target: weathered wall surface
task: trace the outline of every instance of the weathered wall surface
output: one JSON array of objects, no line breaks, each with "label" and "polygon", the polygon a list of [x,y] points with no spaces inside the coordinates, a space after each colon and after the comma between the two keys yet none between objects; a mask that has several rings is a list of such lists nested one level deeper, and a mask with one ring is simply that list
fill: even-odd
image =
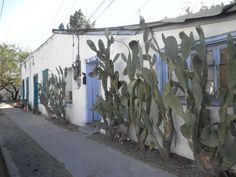
[{"label": "weathered wall surface", "polygon": [[[106,45],[106,40],[105,36],[101,34],[95,35],[90,35],[85,33],[86,34],[80,35],[78,39],[76,35],[60,34],[55,34],[41,47],[32,54],[26,62],[26,68],[22,65],[22,80],[29,76],[30,90],[29,101],[33,106],[33,75],[38,74],[40,83],[42,80],[42,71],[47,68],[55,73],[55,68],[59,65],[63,67],[71,67],[71,66],[75,60],[78,50],[81,63],[81,71],[86,74],[86,60],[93,57],[97,54],[89,48],[87,44],[88,39],[92,40],[97,45],[98,39],[102,39]],[[78,88],[77,83],[72,80],[72,89],[73,99],[72,104],[69,104],[67,108],[68,114],[72,123],[79,125],[85,125],[87,118],[87,94],[86,85],[81,84],[80,88]],[[236,19],[227,21],[227,18],[221,22],[215,21],[201,23],[206,38],[222,35],[236,30]],[[179,32],[183,31],[187,34],[193,32],[195,39],[198,39],[195,26],[200,24],[195,23],[193,24],[188,24],[180,26],[176,26],[166,29],[166,27],[162,27],[154,29],[154,35],[158,42],[160,47],[163,48],[162,33],[166,36],[170,35],[175,36],[179,43],[180,41],[179,36]],[[172,151],[182,156],[193,159],[193,155],[189,147],[186,139],[182,135],[179,128],[183,123],[183,119],[175,115],[174,116],[174,123],[176,130],[177,142],[172,144]],[[137,34],[123,35],[114,35],[115,42],[111,49],[111,59],[118,53],[123,53],[127,54],[128,52],[127,46],[131,40],[139,40],[143,48],[142,39],[142,33]],[[115,65],[115,70],[119,70],[121,79],[128,80],[122,74],[125,64],[120,58]],[[215,118],[218,119],[218,107],[211,107]],[[97,89],[101,90],[100,94],[102,95],[103,93],[101,86]],[[40,104],[40,110],[44,111],[43,107]]]}]

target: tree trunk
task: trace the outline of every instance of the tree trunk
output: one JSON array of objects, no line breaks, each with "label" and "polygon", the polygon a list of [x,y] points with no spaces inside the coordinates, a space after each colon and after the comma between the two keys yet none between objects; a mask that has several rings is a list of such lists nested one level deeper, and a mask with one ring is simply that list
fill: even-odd
[{"label": "tree trunk", "polygon": [[18,89],[12,84],[10,85],[13,87],[14,91],[14,95],[13,100],[17,100],[18,92],[19,94],[19,89]]},{"label": "tree trunk", "polygon": [[10,84],[10,85],[13,89],[13,91],[10,89],[6,87],[5,88],[6,91],[11,94],[12,101],[13,100],[17,100],[17,98],[19,91],[13,84]]},{"label": "tree trunk", "polygon": [[18,89],[15,93],[14,98],[14,100],[17,100],[19,91]]}]

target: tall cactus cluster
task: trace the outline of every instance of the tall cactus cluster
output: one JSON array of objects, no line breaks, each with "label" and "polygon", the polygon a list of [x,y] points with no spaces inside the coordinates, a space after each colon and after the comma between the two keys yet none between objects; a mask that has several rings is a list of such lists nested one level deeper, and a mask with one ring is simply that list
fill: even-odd
[{"label": "tall cactus cluster", "polygon": [[[127,55],[123,53],[117,54],[114,59],[110,59],[110,48],[115,39],[106,32],[107,44],[106,48],[101,38],[98,42],[98,49],[90,39],[87,42],[90,48],[95,51],[99,59],[98,64],[90,75],[97,76],[101,80],[105,96],[98,96],[94,109],[102,115],[103,119],[103,124],[113,138],[119,131],[119,126],[125,126],[126,136],[130,127],[134,127],[135,132],[138,144],[143,148],[149,141],[149,145],[155,146],[164,157],[170,158],[170,149],[174,134],[173,111],[185,121],[180,128],[182,134],[188,141],[189,145],[193,152],[195,159],[201,168],[208,174],[214,176],[219,176],[227,173],[236,162],[236,72],[236,51],[231,35],[228,36],[228,48],[229,62],[227,66],[227,88],[221,88],[219,97],[221,101],[219,108],[219,114],[220,120],[216,123],[216,118],[212,117],[210,106],[211,106],[213,96],[207,91],[208,77],[207,48],[203,31],[201,27],[196,28],[199,40],[195,40],[192,33],[189,35],[183,32],[178,33],[182,43],[178,44],[176,38],[172,36],[165,37],[163,34],[162,39],[165,47],[161,50],[151,30],[142,25],[144,47],[142,48],[139,41],[135,40],[131,41],[128,47],[129,51]],[[156,68],[155,70],[156,58],[155,54],[151,56],[150,53],[158,53],[161,57],[168,67],[168,78],[163,92],[159,90]],[[125,68],[123,68],[123,75],[127,78],[127,82],[119,80],[119,72],[114,70],[114,64],[118,59],[122,59],[125,63]],[[178,89],[182,92],[184,96],[180,98],[177,94]],[[173,74],[176,78],[172,78]]]},{"label": "tall cactus cluster", "polygon": [[[156,61],[156,55],[150,56],[149,51],[151,50],[150,41],[152,40],[150,37],[150,30],[144,28],[145,32],[144,33],[143,39],[145,51],[142,51],[139,41],[131,41],[129,44],[130,51],[127,58],[124,54],[121,54],[121,57],[126,64],[126,66],[124,69],[123,74],[128,76],[129,80],[128,87],[128,92],[129,100],[126,105],[129,113],[129,117],[130,123],[134,124],[137,139],[139,144],[144,146],[146,142],[147,137],[149,136],[153,145],[158,148],[162,156],[169,158],[170,156],[170,148],[172,141],[174,133],[174,129],[171,111],[170,107],[165,105],[163,99],[164,95],[162,95],[158,87],[157,73],[154,68]],[[160,127],[163,122],[163,128]]]},{"label": "tall cactus cluster", "polygon": [[[235,98],[236,74],[235,69],[236,65],[236,51],[232,39],[229,34],[228,41],[228,46],[229,62],[227,66],[227,88],[220,88],[220,96],[221,104],[219,110],[220,121],[212,123],[215,118],[210,116],[211,111],[209,108],[212,102],[210,98],[213,97],[207,91],[208,74],[207,53],[207,48],[204,42],[205,40],[203,30],[199,27],[196,28],[199,37],[199,41],[195,42],[192,33],[188,36],[183,32],[180,33],[181,43],[181,49],[179,52],[176,40],[172,35],[166,38],[163,34],[163,41],[165,45],[164,50],[161,54],[167,61],[169,68],[173,67],[174,72],[178,80],[175,84],[177,88],[181,90],[184,94],[184,105],[181,104],[179,98],[175,95],[170,96],[166,101],[169,106],[184,120],[184,124],[180,128],[183,135],[187,140],[193,152],[195,159],[201,168],[207,173],[214,176],[220,176],[225,175],[236,162],[236,149],[235,122],[236,118],[235,111]],[[191,59],[191,67],[186,62],[187,57]],[[233,109],[231,113],[228,110]]]},{"label": "tall cactus cluster", "polygon": [[[174,133],[174,129],[171,111],[170,107],[165,105],[161,94],[158,88],[157,74],[154,68],[156,60],[156,55],[151,56],[149,55],[150,45],[150,31],[146,28],[144,37],[145,47],[145,52],[142,51],[139,41],[131,41],[129,44],[129,52],[127,56],[123,53],[117,54],[113,60],[110,59],[110,47],[114,40],[112,36],[106,35],[107,41],[107,47],[105,48],[102,40],[98,40],[98,49],[92,41],[88,40],[87,42],[90,48],[97,53],[99,60],[98,64],[94,69],[90,76],[97,76],[102,82],[103,89],[106,97],[98,96],[96,104],[94,106],[94,110],[98,112],[102,115],[104,124],[106,128],[110,134],[115,135],[119,132],[120,126],[125,127],[126,133],[127,134],[129,127],[133,126],[135,131],[136,137],[140,147],[144,148],[147,137],[150,137],[151,143],[158,147],[161,153],[165,157],[170,157],[170,147]],[[119,72],[114,70],[114,62],[120,57],[126,63],[126,67],[124,69],[123,74],[128,77],[129,82],[121,81],[119,79]],[[107,81],[109,77],[110,81],[110,85],[108,87]],[[160,127],[163,121],[164,129]],[[147,62],[148,67],[144,66]]]},{"label": "tall cactus cluster", "polygon": [[101,80],[103,89],[106,97],[98,96],[97,100],[94,106],[94,110],[98,112],[103,117],[103,123],[99,125],[106,129],[112,138],[118,137],[117,131],[120,127],[120,125],[125,125],[127,121],[123,113],[125,112],[125,107],[121,103],[121,90],[125,82],[119,80],[119,72],[114,70],[114,64],[119,57],[119,53],[112,59],[110,59],[110,50],[111,46],[114,42],[114,37],[109,35],[109,31],[106,31],[106,35],[107,42],[106,47],[101,38],[98,42],[98,49],[91,39],[86,42],[92,50],[97,53],[98,60],[98,64],[89,75],[92,77],[98,77],[99,80]]},{"label": "tall cactus cluster", "polygon": [[40,84],[39,85],[39,93],[40,103],[44,106],[49,118],[56,118],[61,119],[65,121],[65,123],[68,123],[68,119],[66,115],[66,103],[65,98],[66,86],[66,82],[65,78],[67,77],[67,69],[63,70],[59,65],[59,67],[55,69],[57,70],[57,75],[52,73],[51,73],[46,81]]}]

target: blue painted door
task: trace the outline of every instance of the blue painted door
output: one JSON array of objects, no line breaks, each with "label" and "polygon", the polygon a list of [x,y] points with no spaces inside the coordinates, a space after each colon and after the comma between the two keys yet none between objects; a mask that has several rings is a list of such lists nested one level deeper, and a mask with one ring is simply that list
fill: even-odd
[{"label": "blue painted door", "polygon": [[26,99],[29,100],[29,77],[27,77],[26,80]]},{"label": "blue painted door", "polygon": [[25,99],[25,84],[23,79],[22,81],[22,90],[21,99]]},{"label": "blue painted door", "polygon": [[96,112],[92,111],[93,105],[95,104],[97,95],[101,94],[100,93],[100,82],[97,77],[93,77],[93,78],[89,76],[89,72],[91,72],[96,65],[95,63],[87,63],[86,66],[86,83],[87,101],[87,118],[86,123],[90,123],[94,121],[99,121],[100,119],[100,115]]},{"label": "blue painted door", "polygon": [[38,74],[34,75],[33,79],[34,91],[34,108],[38,108],[38,75],[36,75]]}]

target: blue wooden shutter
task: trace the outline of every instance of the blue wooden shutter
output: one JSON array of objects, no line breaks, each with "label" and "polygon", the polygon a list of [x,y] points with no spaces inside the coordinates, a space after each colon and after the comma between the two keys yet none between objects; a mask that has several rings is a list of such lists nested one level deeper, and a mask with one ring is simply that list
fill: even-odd
[{"label": "blue wooden shutter", "polygon": [[46,69],[42,71],[43,85],[48,79],[48,69]]},{"label": "blue wooden shutter", "polygon": [[168,80],[168,67],[166,63],[162,60],[159,54],[156,54],[156,65],[157,73],[158,83],[158,87],[161,93],[163,93],[165,85]]},{"label": "blue wooden shutter", "polygon": [[27,77],[26,80],[26,99],[29,99],[29,77]]},{"label": "blue wooden shutter", "polygon": [[24,99],[25,95],[25,88],[24,79],[22,80],[21,89],[22,87],[21,92],[22,90],[21,95],[21,99]]}]

